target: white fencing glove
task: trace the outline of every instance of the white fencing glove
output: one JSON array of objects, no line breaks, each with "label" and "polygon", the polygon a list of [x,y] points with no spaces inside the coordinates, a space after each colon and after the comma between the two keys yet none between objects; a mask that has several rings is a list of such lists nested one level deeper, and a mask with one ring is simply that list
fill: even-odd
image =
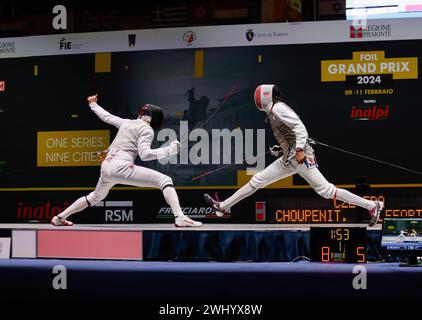
[{"label": "white fencing glove", "polygon": [[177,154],[180,152],[180,142],[177,140],[175,140],[170,143],[171,144],[167,147],[168,149],[168,155],[169,157]]}]

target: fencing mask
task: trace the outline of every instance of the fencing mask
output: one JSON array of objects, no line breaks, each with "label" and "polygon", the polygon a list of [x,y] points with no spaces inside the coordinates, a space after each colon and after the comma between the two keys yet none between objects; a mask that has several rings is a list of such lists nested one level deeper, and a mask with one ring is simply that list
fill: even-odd
[{"label": "fencing mask", "polygon": [[261,111],[265,111],[271,106],[275,99],[277,97],[280,101],[281,99],[281,94],[280,90],[277,85],[268,85],[264,84],[257,87],[254,94],[254,98],[255,104],[258,110]]},{"label": "fencing mask", "polygon": [[163,113],[161,108],[157,106],[150,104],[145,104],[139,108],[138,115],[139,119],[143,116],[150,116],[151,120],[150,124],[154,131],[159,129],[161,126],[163,122]]}]

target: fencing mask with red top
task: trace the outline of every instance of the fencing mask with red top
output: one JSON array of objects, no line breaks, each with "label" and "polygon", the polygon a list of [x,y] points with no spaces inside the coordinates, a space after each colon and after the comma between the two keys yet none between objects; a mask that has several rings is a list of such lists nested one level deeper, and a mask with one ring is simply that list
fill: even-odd
[{"label": "fencing mask with red top", "polygon": [[255,105],[259,111],[266,111],[271,107],[277,97],[278,102],[279,101],[281,100],[281,93],[279,87],[276,85],[270,85],[265,84],[258,86],[255,91],[254,96]]}]

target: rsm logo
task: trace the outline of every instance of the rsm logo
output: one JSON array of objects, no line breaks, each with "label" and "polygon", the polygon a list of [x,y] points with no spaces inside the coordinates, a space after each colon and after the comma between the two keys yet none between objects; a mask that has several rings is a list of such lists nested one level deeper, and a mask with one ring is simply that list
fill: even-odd
[{"label": "rsm logo", "polygon": [[100,201],[95,207],[104,207],[105,218],[105,222],[133,222],[133,201]]}]

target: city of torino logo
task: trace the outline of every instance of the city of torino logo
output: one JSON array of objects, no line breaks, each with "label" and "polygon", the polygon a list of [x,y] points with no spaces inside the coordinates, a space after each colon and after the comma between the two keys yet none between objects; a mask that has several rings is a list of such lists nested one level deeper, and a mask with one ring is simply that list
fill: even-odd
[{"label": "city of torino logo", "polygon": [[252,29],[248,29],[246,33],[246,38],[249,42],[253,40],[254,36],[254,33]]},{"label": "city of torino logo", "polygon": [[404,79],[418,79],[418,57],[407,57],[385,58],[385,51],[363,51],[361,52],[353,52],[352,59],[338,60],[321,60],[321,82],[327,82],[346,81],[346,76],[371,75],[391,74],[393,79],[393,80]]}]

